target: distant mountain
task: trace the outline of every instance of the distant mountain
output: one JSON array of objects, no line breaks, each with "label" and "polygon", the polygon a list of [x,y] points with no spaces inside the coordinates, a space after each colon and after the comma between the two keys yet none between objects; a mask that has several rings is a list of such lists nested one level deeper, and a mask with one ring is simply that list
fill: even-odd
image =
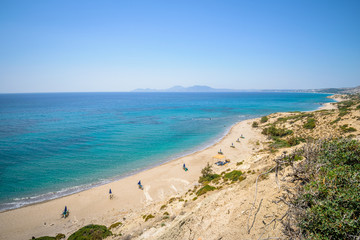
[{"label": "distant mountain", "polygon": [[166,89],[152,89],[148,88],[144,89],[136,89],[131,92],[296,92],[319,93],[342,94],[353,94],[360,93],[360,86],[351,88],[335,88],[313,89],[290,89],[292,90],[286,89],[281,89],[259,90],[247,90],[225,89],[220,89],[212,88],[208,86],[195,85],[190,87],[176,86]]},{"label": "distant mountain", "polygon": [[360,92],[360,86],[356,86],[358,87],[346,88],[333,88],[315,89],[297,90],[292,90],[292,92],[304,92],[321,93],[338,94],[359,94]]},{"label": "distant mountain", "polygon": [[242,90],[223,89],[217,89],[206,86],[194,85],[196,86],[186,87],[180,86],[176,86],[166,89],[158,90],[160,89],[148,89],[150,88],[144,89],[136,89],[131,92],[237,92]]},{"label": "distant mountain", "polygon": [[319,89],[315,92],[331,93],[342,94],[355,94],[360,93],[360,86],[356,86],[358,87],[348,88],[331,88],[323,89]]}]

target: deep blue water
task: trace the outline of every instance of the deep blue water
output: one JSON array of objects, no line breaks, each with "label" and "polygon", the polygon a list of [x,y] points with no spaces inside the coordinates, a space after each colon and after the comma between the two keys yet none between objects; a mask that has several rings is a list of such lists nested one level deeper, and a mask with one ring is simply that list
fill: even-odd
[{"label": "deep blue water", "polygon": [[174,158],[200,149],[218,140],[235,122],[280,111],[305,111],[317,109],[323,103],[332,101],[323,94],[293,93],[51,93],[47,94],[0,94],[0,210],[17,207],[27,204],[61,196],[113,180]]}]

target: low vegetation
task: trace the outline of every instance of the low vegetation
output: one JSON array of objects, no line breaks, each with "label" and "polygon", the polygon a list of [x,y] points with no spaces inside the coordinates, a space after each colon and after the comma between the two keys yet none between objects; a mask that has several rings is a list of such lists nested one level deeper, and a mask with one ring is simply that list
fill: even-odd
[{"label": "low vegetation", "polygon": [[307,129],[312,129],[316,127],[316,120],[313,118],[309,118],[308,117],[307,122],[302,126]]},{"label": "low vegetation", "polygon": [[146,215],[144,215],[143,218],[145,222],[146,222],[151,219],[155,217],[154,215],[150,214]]},{"label": "low vegetation", "polygon": [[198,196],[200,196],[210,191],[212,191],[216,189],[217,188],[209,185],[206,185],[204,186],[197,191],[196,194]]},{"label": "low vegetation", "polygon": [[349,125],[347,124],[343,124],[345,125],[340,126],[340,128],[342,131],[342,132],[346,133],[358,131],[354,128],[352,127],[347,126]]},{"label": "low vegetation", "polygon": [[290,144],[285,140],[278,137],[273,137],[273,141],[274,140],[269,146],[271,148],[277,149],[280,148],[285,148],[290,147]]},{"label": "low vegetation", "polygon": [[291,146],[295,146],[301,143],[302,142],[306,142],[306,140],[304,138],[300,137],[295,137],[293,136],[291,137],[286,140],[290,147]]},{"label": "low vegetation", "polygon": [[292,123],[293,123],[306,118],[310,118],[314,117],[314,114],[312,113],[300,113],[298,114],[286,117],[282,117],[278,118],[276,122],[274,123],[278,123],[290,121]]},{"label": "low vegetation", "polygon": [[252,126],[253,128],[257,128],[259,126],[258,122],[254,121],[252,124]]},{"label": "low vegetation", "polygon": [[339,117],[335,119],[335,120],[329,123],[332,125],[340,121],[341,119],[341,117]]},{"label": "low vegetation", "polygon": [[122,223],[120,222],[115,222],[117,223],[113,223],[109,228],[109,230],[114,229],[112,228],[116,228],[122,225]]},{"label": "low vegetation", "polygon": [[100,225],[96,225],[90,224],[92,225],[88,225],[80,229],[71,235],[68,239],[69,240],[101,240],[107,237],[112,235],[112,233],[106,226]]},{"label": "low vegetation", "polygon": [[346,101],[338,102],[337,104],[339,111],[339,115],[340,117],[345,115],[349,113],[350,107],[352,107],[355,103],[356,102],[352,100],[348,100]]},{"label": "low vegetation", "polygon": [[206,184],[212,181],[220,178],[221,176],[217,174],[213,173],[212,167],[208,162],[207,165],[203,168],[201,172],[202,174],[203,175],[199,177],[199,183]]},{"label": "low vegetation", "polygon": [[56,237],[45,236],[37,238],[32,237],[34,238],[31,239],[36,240],[58,240],[65,239],[66,236],[63,234],[60,233],[56,235]]},{"label": "low vegetation", "polygon": [[266,123],[268,121],[268,117],[267,116],[263,116],[260,121],[262,123]]},{"label": "low vegetation", "polygon": [[305,160],[298,164],[293,169],[293,180],[296,184],[296,191],[288,191],[282,200],[290,206],[284,226],[284,233],[291,239],[356,239],[360,234],[360,223],[359,219],[360,213],[360,190],[359,186],[360,178],[360,144],[358,141],[347,139],[337,140],[321,141],[316,143],[308,144],[304,149]]},{"label": "low vegetation", "polygon": [[285,128],[277,128],[273,125],[270,125],[272,126],[263,129],[262,134],[272,137],[283,137],[289,135],[290,135],[294,132],[293,131]]},{"label": "low vegetation", "polygon": [[242,172],[238,170],[234,170],[232,171],[227,173],[223,175],[224,180],[230,180],[234,182],[237,181],[241,181],[245,179],[244,175],[243,177],[243,172]]}]

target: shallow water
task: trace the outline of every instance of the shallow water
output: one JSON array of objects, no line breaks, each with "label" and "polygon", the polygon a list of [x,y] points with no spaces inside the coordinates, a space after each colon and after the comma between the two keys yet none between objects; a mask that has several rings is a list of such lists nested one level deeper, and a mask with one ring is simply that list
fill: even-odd
[{"label": "shallow water", "polygon": [[323,103],[332,101],[323,94],[295,93],[51,93],[47,94],[0,94],[0,210],[15,208],[27,204],[66,195],[110,181],[163,162],[198,150],[213,143],[226,133],[231,125],[241,120],[262,116],[275,112],[315,110]]}]

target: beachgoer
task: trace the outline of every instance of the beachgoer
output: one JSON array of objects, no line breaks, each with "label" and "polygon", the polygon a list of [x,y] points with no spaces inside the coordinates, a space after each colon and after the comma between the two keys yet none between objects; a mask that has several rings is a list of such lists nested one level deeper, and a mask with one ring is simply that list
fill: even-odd
[{"label": "beachgoer", "polygon": [[140,179],[138,183],[139,189],[143,189],[143,187],[141,183],[141,181]]},{"label": "beachgoer", "polygon": [[113,197],[113,195],[111,189],[109,189],[109,198],[112,199]]},{"label": "beachgoer", "polygon": [[63,215],[63,218],[66,218],[68,216],[69,212],[67,208],[67,206],[65,206],[65,208],[62,215]]}]

